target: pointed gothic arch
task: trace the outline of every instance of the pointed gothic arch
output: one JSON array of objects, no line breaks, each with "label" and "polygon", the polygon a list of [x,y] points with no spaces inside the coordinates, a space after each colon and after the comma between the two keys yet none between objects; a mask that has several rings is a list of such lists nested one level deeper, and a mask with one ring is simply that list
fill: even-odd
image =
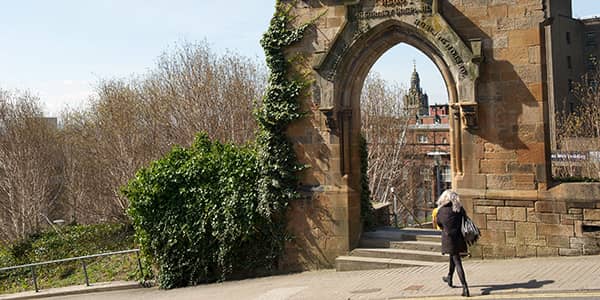
[{"label": "pointed gothic arch", "polygon": [[315,67],[319,77],[319,91],[327,91],[326,95],[322,95],[322,110],[330,114],[336,125],[340,139],[341,157],[341,173],[349,176],[351,186],[356,185],[356,180],[351,179],[358,173],[360,166],[352,158],[358,157],[358,140],[360,132],[360,95],[364,81],[373,64],[388,50],[399,43],[406,43],[418,49],[432,60],[439,70],[446,83],[450,106],[455,117],[451,119],[452,169],[457,176],[461,176],[464,169],[462,155],[462,130],[476,127],[476,86],[479,75],[479,63],[481,59],[481,40],[471,41],[471,49],[462,41],[439,13],[437,1],[423,1],[422,6],[413,8],[408,14],[400,14],[395,9],[391,17],[381,18],[377,17],[369,18],[368,14],[376,5],[374,1],[365,1],[348,7],[348,20],[327,53],[320,56],[320,60]]},{"label": "pointed gothic arch", "polygon": [[[345,254],[356,247],[362,233],[360,199],[360,96],[367,73],[381,55],[399,43],[406,43],[418,49],[435,63],[446,83],[449,101],[452,186],[458,190],[468,211],[473,212],[477,206],[490,205],[488,215],[496,217],[496,211],[506,213],[511,222],[524,222],[528,226],[537,226],[521,216],[539,200],[539,208],[543,209],[551,197],[547,193],[549,177],[545,111],[547,107],[544,80],[544,47],[542,26],[544,8],[540,0],[499,1],[494,5],[479,1],[447,0],[305,0],[293,2],[294,12],[304,21],[318,19],[313,29],[302,43],[289,51],[289,58],[300,53],[311,61],[298,68],[309,73],[312,86],[302,105],[310,110],[310,117],[292,125],[288,133],[302,162],[311,166],[302,176],[300,190],[306,194],[304,199],[292,203],[290,227],[298,242],[287,257],[304,266],[332,265],[336,256]],[[511,255],[514,244],[508,245],[509,241],[483,240],[493,246],[492,255]],[[528,232],[527,238],[544,239],[544,233]],[[486,224],[486,210],[481,210],[475,217]],[[504,230],[500,236],[514,235],[514,230]],[[519,28],[509,28],[517,23]]]}]

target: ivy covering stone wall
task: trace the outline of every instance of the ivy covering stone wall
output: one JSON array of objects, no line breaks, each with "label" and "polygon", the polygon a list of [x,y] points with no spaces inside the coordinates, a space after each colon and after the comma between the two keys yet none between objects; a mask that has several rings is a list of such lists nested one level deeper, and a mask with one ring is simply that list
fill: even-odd
[{"label": "ivy covering stone wall", "polygon": [[306,85],[302,78],[294,79],[288,73],[289,65],[284,53],[285,49],[301,39],[308,24],[295,28],[291,25],[293,20],[289,9],[279,2],[269,28],[261,40],[270,72],[266,93],[255,114],[259,128],[255,144],[248,146],[239,146],[211,141],[206,134],[200,134],[189,149],[177,147],[161,159],[139,171],[123,191],[130,201],[129,213],[132,218],[138,242],[147,261],[152,263],[158,270],[158,281],[161,288],[173,288],[259,274],[276,268],[279,259],[282,255],[286,238],[286,211],[289,201],[297,198],[297,172],[303,168],[298,162],[286,132],[289,125],[302,116],[298,99]]}]

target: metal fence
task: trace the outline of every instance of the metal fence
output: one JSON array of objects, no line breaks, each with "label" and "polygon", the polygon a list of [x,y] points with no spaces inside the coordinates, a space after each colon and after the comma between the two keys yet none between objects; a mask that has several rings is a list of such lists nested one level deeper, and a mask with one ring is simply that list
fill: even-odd
[{"label": "metal fence", "polygon": [[88,274],[87,269],[86,259],[88,259],[118,255],[128,254],[132,253],[136,253],[136,257],[138,264],[140,275],[143,279],[143,271],[140,256],[139,254],[140,250],[138,249],[132,249],[130,250],[125,250],[121,251],[104,253],[78,257],[55,260],[36,263],[22,265],[0,268],[0,272],[2,272],[20,269],[30,269],[33,283],[36,292],[39,292],[39,290],[37,282],[36,267],[45,266],[45,265],[61,263],[75,261],[81,261],[85,277],[85,282],[86,286],[90,286]]}]

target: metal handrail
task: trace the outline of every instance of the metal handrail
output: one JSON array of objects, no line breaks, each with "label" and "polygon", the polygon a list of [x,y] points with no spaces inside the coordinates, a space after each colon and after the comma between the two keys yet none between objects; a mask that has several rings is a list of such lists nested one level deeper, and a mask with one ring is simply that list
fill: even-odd
[{"label": "metal handrail", "polygon": [[63,259],[40,262],[15,266],[0,268],[0,272],[5,271],[28,268],[31,270],[32,278],[34,286],[36,292],[40,292],[37,283],[36,267],[57,263],[60,263],[81,260],[85,277],[85,282],[86,286],[90,286],[89,281],[87,270],[87,266],[85,262],[86,259],[111,256],[132,253],[136,253],[136,256],[141,277],[143,277],[143,271],[140,257],[139,253],[141,249],[129,249],[131,250],[126,250],[83,256]]},{"label": "metal handrail", "polygon": [[[394,201],[398,201],[404,208],[404,210],[408,212],[419,225],[421,227],[423,226],[422,222],[419,221],[418,218],[408,207],[401,199],[398,199],[398,197],[394,190],[392,189],[391,188],[391,192],[394,198]],[[396,225],[397,227],[397,218],[396,211],[394,211]]]}]

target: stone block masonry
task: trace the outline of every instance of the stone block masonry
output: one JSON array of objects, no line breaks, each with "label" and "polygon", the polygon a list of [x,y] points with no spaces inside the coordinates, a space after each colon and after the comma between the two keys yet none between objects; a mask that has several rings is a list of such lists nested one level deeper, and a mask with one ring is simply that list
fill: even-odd
[{"label": "stone block masonry", "polygon": [[[586,185],[576,185],[562,184],[555,190],[538,194],[537,199],[529,199],[507,194],[505,201],[496,195],[493,200],[475,196],[471,202],[473,220],[480,228],[482,233],[481,240],[470,250],[473,256],[482,259],[493,258],[531,257],[536,256],[541,257],[558,255],[562,256],[595,255],[600,254],[600,208],[596,208],[596,203],[600,201],[600,195],[592,195],[581,192]],[[588,184],[589,188],[594,188],[599,184]]]},{"label": "stone block masonry", "polygon": [[[548,19],[547,8],[542,0],[418,0],[302,1],[282,0],[290,5],[297,24],[316,20],[302,41],[286,51],[286,59],[299,62],[292,66],[297,74],[305,74],[312,87],[302,97],[302,107],[310,111],[302,121],[292,125],[288,134],[302,163],[310,165],[299,177],[306,197],[291,204],[289,228],[295,239],[288,246],[282,269],[313,269],[331,266],[336,257],[347,254],[357,246],[362,232],[360,217],[360,110],[361,88],[375,60],[396,44],[406,43],[422,51],[439,67],[449,92],[452,121],[449,125],[451,136],[452,185],[464,199],[467,209],[483,233],[480,242],[471,249],[473,256],[486,258],[600,254],[600,185],[555,184],[550,173],[550,151],[548,111],[547,42],[543,25]],[[567,0],[546,0],[555,3]]]}]

